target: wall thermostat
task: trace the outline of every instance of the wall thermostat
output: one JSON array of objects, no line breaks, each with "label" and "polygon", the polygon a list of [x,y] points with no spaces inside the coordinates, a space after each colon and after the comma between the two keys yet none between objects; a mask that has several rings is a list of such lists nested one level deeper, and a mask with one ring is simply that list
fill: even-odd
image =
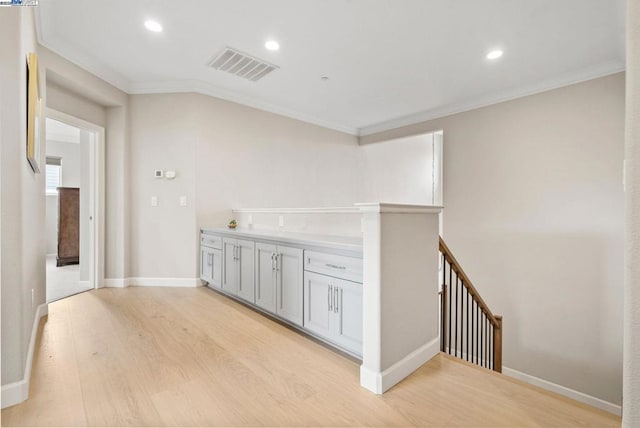
[{"label": "wall thermostat", "polygon": [[155,178],[163,178],[164,174],[163,175],[163,170],[155,170],[154,175]]},{"label": "wall thermostat", "polygon": [[174,179],[176,176],[176,172],[174,171],[166,171],[165,176],[168,179]]}]

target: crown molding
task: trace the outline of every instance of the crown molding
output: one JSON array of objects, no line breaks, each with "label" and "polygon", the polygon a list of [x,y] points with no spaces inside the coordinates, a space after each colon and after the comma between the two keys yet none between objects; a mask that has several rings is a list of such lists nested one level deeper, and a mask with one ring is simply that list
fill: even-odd
[{"label": "crown molding", "polygon": [[488,95],[478,97],[459,103],[455,103],[413,114],[400,117],[359,128],[359,136],[363,137],[398,128],[436,119],[488,106],[548,91],[621,72],[625,70],[624,61],[612,61],[603,64],[563,75],[538,83],[518,88],[514,90],[502,91]]},{"label": "crown molding", "polygon": [[169,80],[167,81],[145,82],[134,82],[130,84],[129,93],[134,94],[175,93],[195,92],[265,111],[341,132],[355,136],[359,136],[357,128],[326,120],[285,108],[254,98],[245,96],[232,91],[225,90],[210,83],[199,80]]}]

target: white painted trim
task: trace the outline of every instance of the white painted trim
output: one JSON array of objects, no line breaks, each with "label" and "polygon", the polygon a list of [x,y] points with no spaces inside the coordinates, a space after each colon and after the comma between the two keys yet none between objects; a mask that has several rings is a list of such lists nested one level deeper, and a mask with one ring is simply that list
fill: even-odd
[{"label": "white painted trim", "polygon": [[128,278],[106,278],[102,280],[101,285],[102,287],[113,288],[124,288],[129,286],[129,283]]},{"label": "white painted trim", "polygon": [[94,196],[90,202],[90,210],[89,214],[93,217],[93,225],[90,239],[92,247],[93,261],[90,271],[91,279],[95,289],[99,288],[104,280],[105,229],[105,198],[106,200],[105,192],[106,181],[105,172],[105,161],[106,157],[105,144],[105,128],[95,124],[57,110],[50,108],[46,108],[46,116],[75,127],[94,133],[97,137],[97,139],[90,149],[90,161],[94,163],[91,168],[93,175],[90,180],[94,188]]},{"label": "white painted trim", "polygon": [[349,213],[359,214],[361,210],[357,207],[322,207],[320,208],[242,208],[232,209],[232,213],[266,213],[289,214],[318,214]]},{"label": "white painted trim", "polygon": [[[514,378],[543,389],[600,409],[621,417],[622,411],[621,406],[609,402],[549,381],[503,366],[502,370],[502,374]],[[460,359],[466,361],[467,354],[462,351],[458,351],[460,354]],[[480,358],[480,363],[478,363],[478,368],[487,363],[486,359]],[[456,350],[447,348],[447,351],[455,357]],[[469,362],[475,365],[477,363]]]},{"label": "white painted trim", "polygon": [[123,288],[131,286],[171,287],[198,287],[202,286],[201,278],[163,278],[141,277],[130,277],[128,278],[107,278],[102,281],[102,286],[112,288]]},{"label": "white painted trim", "polygon": [[202,285],[200,278],[160,278],[138,277],[132,277],[128,278],[128,282],[129,286],[142,286],[165,287],[198,287]]},{"label": "white painted trim", "polygon": [[625,64],[614,61],[577,72],[569,73],[544,82],[506,91],[491,94],[475,98],[459,103],[454,103],[417,113],[404,116],[359,128],[358,136],[363,137],[406,126],[437,119],[448,116],[532,95],[587,81],[625,71]]},{"label": "white painted trim", "polygon": [[373,372],[362,365],[360,369],[360,382],[363,387],[377,394],[382,394],[401,381],[427,362],[440,352],[440,337],[436,338],[410,353],[402,359],[380,373]]},{"label": "white painted trim", "polygon": [[623,415],[621,406],[603,400],[589,395],[537,377],[503,366],[502,374],[520,380],[524,382],[561,395],[619,416]]},{"label": "white painted trim", "polygon": [[21,403],[29,398],[29,387],[35,349],[39,324],[42,317],[48,314],[48,305],[46,302],[39,305],[36,311],[32,328],[31,336],[27,353],[23,379],[15,382],[1,386],[1,409]]},{"label": "white painted trim", "polygon": [[357,203],[356,206],[362,212],[398,213],[412,214],[423,213],[440,213],[444,207],[438,206],[405,204],[383,203]]},{"label": "white painted trim", "polygon": [[235,92],[223,89],[208,82],[197,80],[167,80],[169,81],[146,82],[129,82],[129,94],[183,93],[195,92],[265,111],[322,127],[334,130],[355,136],[358,136],[358,128],[348,126],[344,124],[330,121],[275,105],[260,99],[245,96]]}]

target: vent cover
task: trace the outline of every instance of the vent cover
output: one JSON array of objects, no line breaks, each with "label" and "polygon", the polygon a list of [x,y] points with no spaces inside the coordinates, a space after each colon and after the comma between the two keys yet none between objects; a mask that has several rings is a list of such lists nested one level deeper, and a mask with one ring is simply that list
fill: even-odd
[{"label": "vent cover", "polygon": [[271,72],[279,68],[279,67],[262,60],[229,47],[227,47],[207,63],[209,66],[217,70],[226,72],[253,81],[258,81]]}]

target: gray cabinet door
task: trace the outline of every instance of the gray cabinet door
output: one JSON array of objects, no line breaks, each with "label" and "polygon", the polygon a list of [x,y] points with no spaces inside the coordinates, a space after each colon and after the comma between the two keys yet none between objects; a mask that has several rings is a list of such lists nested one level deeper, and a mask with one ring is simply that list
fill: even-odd
[{"label": "gray cabinet door", "polygon": [[253,241],[237,240],[236,261],[238,271],[237,274],[237,279],[238,289],[237,296],[249,302],[255,303],[254,270],[254,262],[255,244]]},{"label": "gray cabinet door", "polygon": [[298,325],[302,326],[303,302],[303,296],[301,284],[303,283],[303,249],[278,246],[277,251],[276,263],[277,279],[276,285],[277,301],[276,313],[280,316]]},{"label": "gray cabinet door", "polygon": [[333,278],[332,282],[334,286],[334,309],[335,323],[333,341],[338,345],[359,355],[362,355],[362,308],[363,304],[362,297],[362,284],[352,282]]},{"label": "gray cabinet door", "polygon": [[211,249],[212,268],[211,281],[209,281],[210,285],[216,288],[220,289],[222,284],[222,251],[218,249]]},{"label": "gray cabinet door", "polygon": [[310,331],[320,336],[330,339],[332,338],[332,318],[334,315],[332,311],[333,288],[331,282],[333,278],[306,271],[304,273],[304,295],[303,299],[304,303],[304,327]]},{"label": "gray cabinet door", "polygon": [[276,280],[275,261],[274,256],[277,248],[273,245],[261,243],[255,243],[255,304],[265,310],[274,313],[276,312]]},{"label": "gray cabinet door", "polygon": [[211,283],[212,281],[213,269],[212,271],[213,265],[213,261],[211,257],[211,249],[207,247],[200,247],[200,278],[204,281]]},{"label": "gray cabinet door", "polygon": [[236,252],[236,240],[234,239],[223,238],[222,250],[223,256],[222,286],[222,289],[226,292],[233,295],[237,295],[237,275]]}]

